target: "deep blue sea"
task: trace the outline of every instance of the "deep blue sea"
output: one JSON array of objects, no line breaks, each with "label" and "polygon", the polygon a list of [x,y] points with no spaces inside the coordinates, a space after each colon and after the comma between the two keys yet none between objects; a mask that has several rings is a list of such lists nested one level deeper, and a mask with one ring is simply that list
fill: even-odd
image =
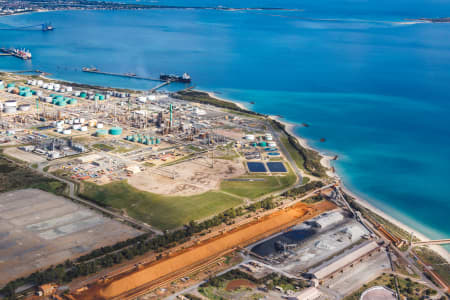
[{"label": "deep blue sea", "polygon": [[[270,11],[157,10],[137,11],[75,11],[40,13],[0,18],[0,28],[32,25],[51,21],[56,28],[55,32],[25,31],[0,31],[0,46],[28,47],[33,53],[33,62],[24,62],[11,57],[0,57],[0,70],[39,69],[52,73],[55,78],[94,84],[143,89],[151,88],[156,83],[82,73],[81,66],[94,66],[110,72],[133,72],[141,75],[158,76],[160,72],[176,73],[189,72],[198,88],[218,92],[221,96],[241,101],[258,112],[283,115],[287,121],[310,124],[308,128],[297,128],[297,132],[308,139],[310,144],[326,153],[340,155],[335,167],[347,186],[371,203],[432,238],[450,237],[450,197],[447,189],[450,179],[450,24],[419,24],[405,20],[409,18],[450,16],[450,2],[441,0],[379,1],[348,0],[344,1],[319,0],[301,1],[236,1],[198,0],[189,2],[177,0],[156,2],[143,0],[138,3],[186,5],[222,5],[232,7],[272,6],[303,9],[289,12]],[[174,84],[169,89],[179,89],[184,85]],[[318,143],[324,137],[326,142]]]}]

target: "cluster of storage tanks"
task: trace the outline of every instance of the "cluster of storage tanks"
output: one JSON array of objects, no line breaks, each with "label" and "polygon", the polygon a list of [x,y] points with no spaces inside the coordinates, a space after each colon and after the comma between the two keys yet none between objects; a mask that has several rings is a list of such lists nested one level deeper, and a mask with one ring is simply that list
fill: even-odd
[{"label": "cluster of storage tanks", "polygon": [[0,110],[5,113],[15,113],[18,111],[27,111],[30,109],[31,105],[29,104],[22,104],[18,105],[16,100],[8,100],[0,104]]},{"label": "cluster of storage tanks", "polygon": [[[123,131],[121,127],[113,127],[109,129],[109,131],[105,129],[98,129],[95,134],[98,137],[104,136],[108,134],[108,133],[111,135],[118,136],[116,135],[121,135]],[[103,128],[103,126],[99,127],[98,125],[100,124],[97,124],[97,128]]]},{"label": "cluster of storage tanks", "polygon": [[161,94],[151,94],[153,95],[141,96],[137,97],[136,100],[138,102],[142,103],[146,103],[148,101],[154,101],[162,99],[167,98],[167,95]]},{"label": "cluster of storage tanks", "polygon": [[134,135],[130,135],[125,138],[129,141],[141,143],[147,145],[156,145],[160,144],[161,140],[159,138],[151,137],[144,135],[140,134],[136,134]]},{"label": "cluster of storage tanks", "polygon": [[40,101],[45,101],[46,103],[50,103],[59,106],[63,106],[68,105],[66,104],[72,105],[77,103],[77,100],[73,98],[62,96],[64,95],[52,94],[49,96],[45,96],[47,97],[41,96],[39,98]]},{"label": "cluster of storage tanks", "polygon": [[[30,97],[34,95],[38,95],[36,96],[42,95],[42,91],[36,91],[31,89],[30,87],[22,86],[17,87],[15,83],[10,83],[6,85],[6,88],[7,92],[25,97]],[[0,86],[0,90],[6,89],[3,83],[1,83]]]},{"label": "cluster of storage tanks", "polygon": [[28,80],[27,83],[28,85],[35,86],[52,91],[64,93],[66,92],[70,92],[72,91],[72,87],[70,86],[62,86],[61,84],[53,83],[46,83],[42,80]]},{"label": "cluster of storage tanks", "polygon": [[[90,127],[103,128],[103,124],[99,122],[98,124],[96,120],[89,120],[86,126],[86,120],[83,118],[77,118],[73,119],[68,119],[59,121],[55,121],[53,125],[56,127],[56,132],[61,133],[66,135],[70,135],[72,132],[72,130],[76,130],[84,132],[88,132],[88,126]],[[65,123],[67,125],[72,125],[68,128],[64,128]]]}]

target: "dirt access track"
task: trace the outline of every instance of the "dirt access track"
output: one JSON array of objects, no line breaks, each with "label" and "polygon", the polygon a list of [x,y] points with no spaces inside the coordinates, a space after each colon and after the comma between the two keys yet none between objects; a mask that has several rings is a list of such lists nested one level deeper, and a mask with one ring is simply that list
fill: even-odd
[{"label": "dirt access track", "polygon": [[239,247],[243,247],[282,230],[316,216],[324,212],[335,208],[336,206],[330,202],[324,201],[312,205],[308,205],[303,203],[298,203],[291,207],[277,211],[267,216],[249,223],[229,232],[223,234],[168,257],[141,267],[137,270],[118,275],[115,277],[107,279],[106,282],[99,281],[95,283],[87,289],[78,293],[72,294],[75,299],[90,300],[99,299],[133,299],[138,296],[150,291],[163,282],[176,278],[190,270],[228,253]]}]

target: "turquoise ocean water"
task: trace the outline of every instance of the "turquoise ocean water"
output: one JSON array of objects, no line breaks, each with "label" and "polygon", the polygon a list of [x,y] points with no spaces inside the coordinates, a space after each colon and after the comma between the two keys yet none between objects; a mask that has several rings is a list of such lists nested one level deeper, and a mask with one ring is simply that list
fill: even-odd
[{"label": "turquoise ocean water", "polygon": [[[25,47],[33,52],[33,60],[27,63],[11,57],[0,57],[0,70],[40,69],[52,73],[55,78],[94,84],[143,89],[151,88],[156,83],[88,74],[80,71],[82,66],[95,66],[106,71],[136,73],[140,75],[157,76],[162,72],[175,73],[189,72],[198,88],[218,92],[223,97],[241,101],[258,112],[281,115],[289,122],[308,123],[311,127],[295,129],[314,146],[326,153],[340,155],[335,166],[347,186],[376,206],[430,237],[439,238],[450,236],[450,197],[446,189],[450,178],[450,24],[417,24],[404,19],[423,17],[450,16],[450,4],[445,1],[366,1],[280,1],[275,6],[304,9],[303,11],[283,12],[264,11],[230,12],[205,10],[97,11],[75,11],[40,13],[0,18],[0,28],[31,25],[51,21],[57,29],[53,32],[25,31],[0,31],[0,47]],[[221,4],[228,6],[274,6],[273,1],[229,1]],[[189,5],[217,5],[217,1],[190,1]],[[184,2],[173,0],[158,3],[180,5]],[[168,88],[174,91],[185,86],[175,83]],[[318,142],[323,136],[325,143]]]}]

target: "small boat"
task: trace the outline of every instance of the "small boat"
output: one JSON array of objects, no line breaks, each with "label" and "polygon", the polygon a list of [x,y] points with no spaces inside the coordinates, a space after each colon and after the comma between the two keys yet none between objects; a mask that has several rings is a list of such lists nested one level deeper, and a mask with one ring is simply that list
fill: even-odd
[{"label": "small boat", "polygon": [[324,138],[322,138],[321,137],[320,142],[325,142],[327,140]]}]

